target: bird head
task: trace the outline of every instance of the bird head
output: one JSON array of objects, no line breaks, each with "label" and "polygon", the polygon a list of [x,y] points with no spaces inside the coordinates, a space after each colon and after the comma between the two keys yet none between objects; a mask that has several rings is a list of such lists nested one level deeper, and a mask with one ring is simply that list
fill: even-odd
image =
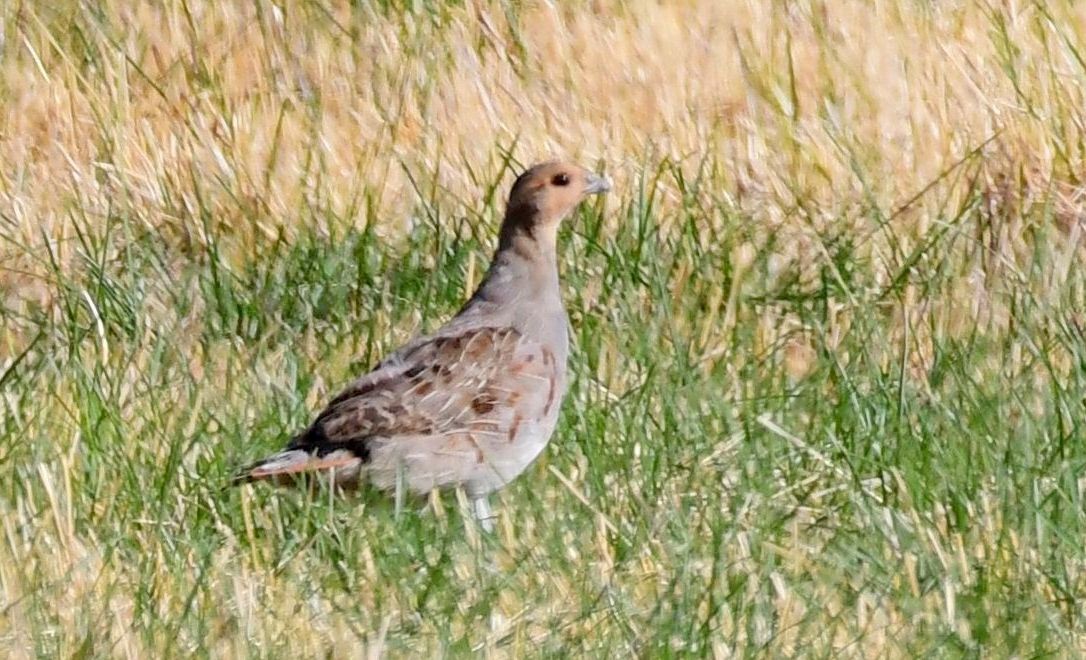
[{"label": "bird head", "polygon": [[559,161],[551,161],[534,165],[518,177],[512,188],[503,229],[503,237],[518,232],[523,232],[533,238],[553,242],[560,222],[572,212],[587,196],[609,191],[612,185],[605,177],[593,173],[577,165]]}]

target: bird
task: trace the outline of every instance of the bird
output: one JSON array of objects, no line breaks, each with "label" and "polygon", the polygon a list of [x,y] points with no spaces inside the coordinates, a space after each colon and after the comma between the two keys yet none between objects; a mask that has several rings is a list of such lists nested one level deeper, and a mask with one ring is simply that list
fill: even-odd
[{"label": "bird", "polygon": [[511,189],[492,261],[483,280],[458,313],[434,332],[417,337],[390,354],[333,398],[306,429],[294,436],[282,451],[249,465],[234,476],[233,484],[267,481],[280,486],[305,482],[305,473],[315,473],[335,487],[345,489],[368,487],[396,494],[398,508],[406,492],[424,496],[435,490],[463,489],[483,530],[494,529],[489,495],[520,476],[544,450],[553,435],[567,387],[567,363],[569,356],[568,317],[561,295],[557,258],[558,227],[587,197],[611,190],[609,179],[571,162],[549,161],[533,165],[517,177]]}]

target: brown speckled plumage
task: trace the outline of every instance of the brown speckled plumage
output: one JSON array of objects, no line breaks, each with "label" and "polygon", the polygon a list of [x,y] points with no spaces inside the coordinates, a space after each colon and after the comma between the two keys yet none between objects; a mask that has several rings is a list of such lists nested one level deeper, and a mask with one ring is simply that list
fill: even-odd
[{"label": "brown speckled plumage", "polygon": [[487,518],[486,495],[513,480],[537,457],[552,436],[566,384],[567,319],[559,292],[555,245],[558,224],[588,195],[609,189],[606,181],[573,164],[553,162],[536,165],[520,176],[514,184],[493,262],[479,289],[452,320],[431,335],[417,338],[394,353],[335,397],[304,432],[295,437],[284,451],[252,465],[239,475],[238,482],[266,480],[292,484],[299,472],[325,473],[337,486],[352,487],[364,482],[386,491],[401,486],[420,495],[436,488],[461,487],[475,500],[477,515]]}]

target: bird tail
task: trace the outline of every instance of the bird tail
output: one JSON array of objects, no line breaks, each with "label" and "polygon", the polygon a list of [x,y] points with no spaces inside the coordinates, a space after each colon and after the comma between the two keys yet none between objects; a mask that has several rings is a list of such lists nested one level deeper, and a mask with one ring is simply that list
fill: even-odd
[{"label": "bird tail", "polygon": [[239,471],[231,481],[232,485],[237,485],[259,481],[270,481],[278,485],[292,485],[300,481],[305,473],[332,472],[337,485],[347,485],[347,482],[356,481],[362,460],[350,451],[335,451],[321,456],[302,449],[289,449],[256,462]]}]

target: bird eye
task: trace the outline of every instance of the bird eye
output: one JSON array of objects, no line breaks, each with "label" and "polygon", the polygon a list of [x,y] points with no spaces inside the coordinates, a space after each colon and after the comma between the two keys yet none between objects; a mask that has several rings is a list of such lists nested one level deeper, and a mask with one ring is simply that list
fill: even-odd
[{"label": "bird eye", "polygon": [[552,184],[558,186],[565,186],[570,183],[570,179],[568,175],[564,173],[556,174],[552,179]]}]

